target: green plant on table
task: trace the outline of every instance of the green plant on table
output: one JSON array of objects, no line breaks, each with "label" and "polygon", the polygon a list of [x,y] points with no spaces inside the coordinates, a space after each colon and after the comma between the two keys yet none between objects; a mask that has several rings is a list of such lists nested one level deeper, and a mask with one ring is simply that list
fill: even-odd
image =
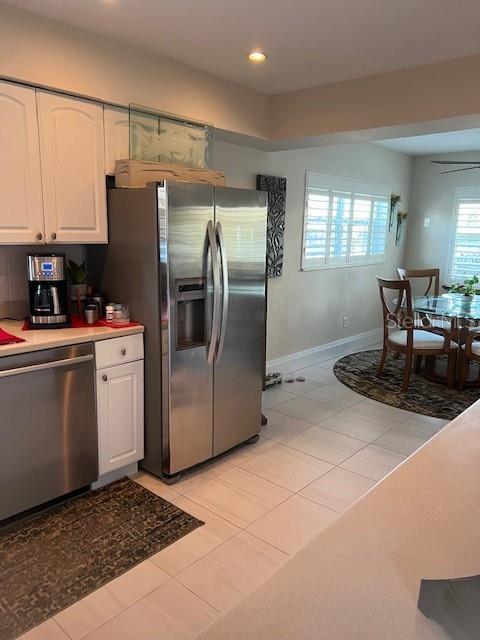
[{"label": "green plant on table", "polygon": [[85,260],[82,264],[78,264],[73,260],[69,259],[68,263],[67,272],[68,278],[71,284],[77,285],[81,285],[87,283],[87,277],[85,265]]},{"label": "green plant on table", "polygon": [[453,285],[449,290],[449,292],[454,293],[462,293],[466,296],[470,296],[479,295],[480,291],[477,286],[480,281],[476,274],[471,277],[464,280],[463,284],[459,283]]}]

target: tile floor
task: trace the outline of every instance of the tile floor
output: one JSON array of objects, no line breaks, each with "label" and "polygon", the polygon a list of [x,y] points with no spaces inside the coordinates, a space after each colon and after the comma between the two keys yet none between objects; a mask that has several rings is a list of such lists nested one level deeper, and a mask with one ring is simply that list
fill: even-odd
[{"label": "tile floor", "polygon": [[167,486],[149,474],[141,473],[135,479],[147,488],[203,520],[206,524],[23,636],[23,640],[134,640],[157,640],[160,628],[162,637],[181,640],[192,638],[221,612],[230,607],[274,573],[291,555],[334,521],[346,509],[445,425],[444,421],[393,408],[365,398],[340,384],[331,371],[336,359],[324,361],[311,356],[289,364],[288,371],[300,371],[306,382],[283,383],[265,391],[263,403],[268,422],[257,444],[243,446],[187,474],[175,485]]}]

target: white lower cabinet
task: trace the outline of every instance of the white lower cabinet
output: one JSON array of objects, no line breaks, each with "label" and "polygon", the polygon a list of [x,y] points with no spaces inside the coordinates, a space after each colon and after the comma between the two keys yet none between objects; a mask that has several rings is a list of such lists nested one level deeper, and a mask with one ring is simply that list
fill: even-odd
[{"label": "white lower cabinet", "polygon": [[[142,359],[97,369],[96,376],[98,433],[99,441],[99,472],[100,476],[140,460],[144,457],[144,363]],[[102,341],[103,344],[122,340],[122,338]],[[131,336],[136,338],[141,336]]]}]

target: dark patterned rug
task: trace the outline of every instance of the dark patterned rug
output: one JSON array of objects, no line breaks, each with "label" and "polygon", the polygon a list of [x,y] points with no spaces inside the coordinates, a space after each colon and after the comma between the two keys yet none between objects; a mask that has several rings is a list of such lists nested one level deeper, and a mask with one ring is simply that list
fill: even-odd
[{"label": "dark patterned rug", "polygon": [[[381,350],[372,350],[349,355],[338,360],[334,366],[334,372],[339,381],[360,394],[388,405],[425,415],[449,420],[453,419],[480,398],[480,389],[467,388],[462,391],[455,389],[449,390],[445,385],[428,380],[420,374],[415,373],[412,368],[409,389],[402,394],[401,389],[404,367],[404,358],[393,359],[393,354],[388,354],[382,377],[377,375],[377,369],[380,359]],[[442,356],[438,356],[438,366],[442,367]]]},{"label": "dark patterned rug", "polygon": [[125,478],[105,487],[78,497],[31,518],[0,529],[0,640],[11,640],[84,597],[198,527],[203,523],[129,479]]}]

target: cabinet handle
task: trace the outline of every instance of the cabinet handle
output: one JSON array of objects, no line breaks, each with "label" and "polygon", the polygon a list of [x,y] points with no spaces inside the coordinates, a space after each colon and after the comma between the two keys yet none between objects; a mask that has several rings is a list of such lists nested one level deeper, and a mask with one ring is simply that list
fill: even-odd
[{"label": "cabinet handle", "polygon": [[54,240],[56,240],[57,236],[57,235],[54,231],[51,235],[51,239]]},{"label": "cabinet handle", "polygon": [[108,379],[108,376],[105,374],[102,375],[102,379],[105,383]]},{"label": "cabinet handle", "polygon": [[41,241],[43,238],[43,234],[40,232],[36,234],[36,239],[37,241]]},{"label": "cabinet handle", "polygon": [[122,348],[121,351],[121,355],[124,356],[125,356],[127,352],[125,348]]}]

